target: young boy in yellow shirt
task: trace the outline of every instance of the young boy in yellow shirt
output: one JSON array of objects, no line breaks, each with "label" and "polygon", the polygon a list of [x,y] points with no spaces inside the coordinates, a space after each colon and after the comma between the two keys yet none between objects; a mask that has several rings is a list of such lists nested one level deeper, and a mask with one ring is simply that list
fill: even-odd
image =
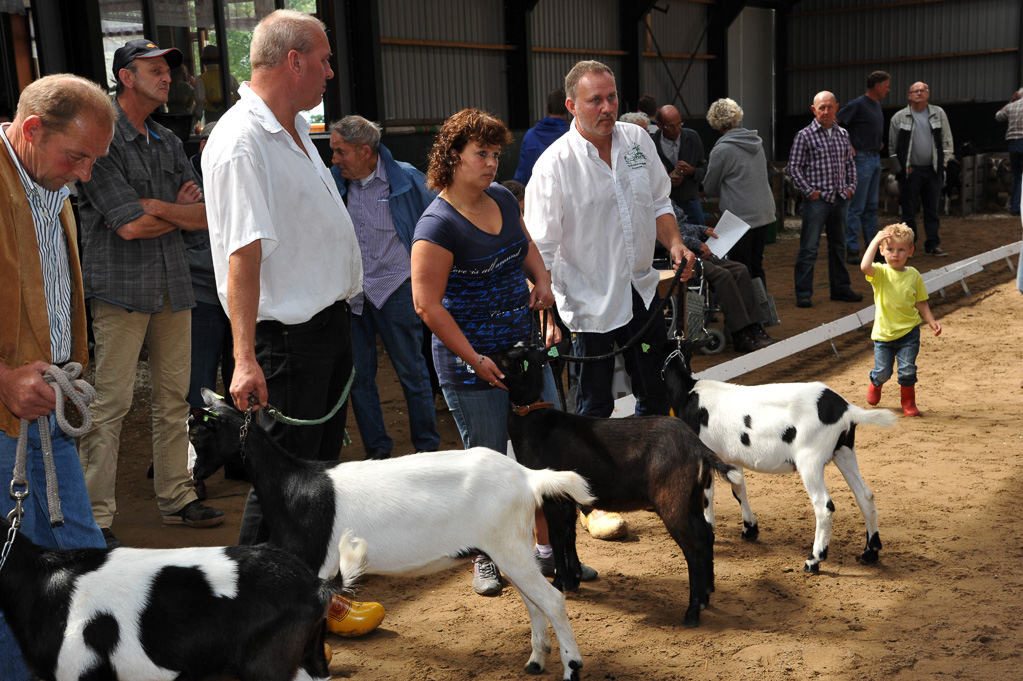
[{"label": "young boy in yellow shirt", "polygon": [[[908,258],[914,253],[914,233],[907,225],[898,222],[879,231],[864,251],[860,266],[874,292],[875,316],[871,337],[874,342],[875,368],[870,372],[867,399],[868,404],[875,405],[880,401],[882,385],[892,376],[894,362],[898,361],[898,382],[901,387],[901,402],[904,414],[908,416],[921,416],[915,404],[916,360],[920,346],[920,323],[925,320],[937,337],[941,332],[941,324],[934,319],[927,301],[928,295],[921,275],[916,269],[907,265]],[[879,247],[886,264],[874,264],[874,257]]]}]

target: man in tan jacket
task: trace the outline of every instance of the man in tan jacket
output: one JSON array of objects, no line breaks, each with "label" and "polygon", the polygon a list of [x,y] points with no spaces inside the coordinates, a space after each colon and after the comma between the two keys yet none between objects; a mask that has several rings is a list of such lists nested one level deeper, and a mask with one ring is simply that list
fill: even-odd
[{"label": "man in tan jacket", "polygon": [[[0,126],[0,288],[4,293],[0,298],[0,477],[3,482],[13,469],[23,419],[29,419],[27,475],[29,494],[24,501],[21,532],[38,544],[62,549],[106,546],[93,517],[74,440],[58,427],[54,418],[48,420],[64,523],[51,527],[39,429],[34,419],[50,414],[55,407],[55,393],[42,377],[49,366],[75,361],[84,365],[88,359],[85,312],[75,224],[65,184],[90,178],[94,161],[106,154],[112,137],[115,115],[108,96],[93,82],[71,75],[52,75],[34,82],[22,92],[14,122]],[[0,678],[21,681],[30,677],[8,625],[0,614]],[[0,496],[0,511],[5,517],[15,504],[6,494]]]}]

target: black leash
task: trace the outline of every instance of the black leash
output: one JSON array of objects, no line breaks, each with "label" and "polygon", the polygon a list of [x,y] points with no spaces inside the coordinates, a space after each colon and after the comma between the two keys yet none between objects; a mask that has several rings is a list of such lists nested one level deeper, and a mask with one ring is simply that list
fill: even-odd
[{"label": "black leash", "polygon": [[[556,348],[552,346],[548,351],[551,357],[559,357],[566,361],[580,363],[592,363],[604,361],[611,359],[632,349],[637,345],[650,329],[655,322],[665,323],[661,313],[668,303],[680,279],[684,266],[680,263],[674,274],[668,290],[659,306],[651,311],[651,315],[641,328],[625,345],[614,351],[600,356],[578,356],[559,354]],[[642,348],[643,352],[649,352],[649,346],[644,343]]]}]

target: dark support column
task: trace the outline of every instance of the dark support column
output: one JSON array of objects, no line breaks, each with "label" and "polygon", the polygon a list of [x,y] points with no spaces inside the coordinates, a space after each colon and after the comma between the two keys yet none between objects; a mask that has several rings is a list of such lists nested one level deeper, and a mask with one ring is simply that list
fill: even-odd
[{"label": "dark support column", "polygon": [[32,4],[32,15],[39,66],[40,75],[46,75],[68,71],[68,65],[65,53],[63,39],[64,35],[63,26],[64,19],[63,4],[57,0],[35,0]]},{"label": "dark support column", "polygon": [[[379,5],[378,0],[333,0],[337,13],[344,5],[347,30],[347,53],[338,55],[338,61],[345,58],[350,76],[349,90],[351,94],[352,111],[343,113],[356,113],[368,119],[383,123],[386,118],[382,77],[382,52],[380,44]],[[338,45],[342,44],[339,36]]]},{"label": "dark support column", "polygon": [[108,73],[105,65],[100,17],[99,0],[80,0],[76,2],[63,3],[64,11],[63,30],[67,71],[95,81],[106,89],[113,78],[112,73]]},{"label": "dark support column", "polygon": [[[775,31],[775,80],[776,88],[775,97],[776,109],[774,117],[777,125],[777,121],[789,115],[788,107],[788,85],[789,78],[787,70],[788,62],[789,18],[790,9],[786,7],[780,7],[776,10]],[[776,130],[775,147],[777,152],[779,148],[777,134],[781,131]]]},{"label": "dark support column", "polygon": [[708,97],[710,101],[728,96],[728,29],[748,3],[744,0],[718,0],[713,6],[708,20],[707,43],[708,54],[713,54],[716,58],[710,61],[708,65]]},{"label": "dark support column", "polygon": [[515,46],[516,50],[506,52],[506,84],[508,96],[508,120],[504,122],[512,129],[525,129],[532,125],[530,95],[532,91],[532,45],[530,25],[530,14],[538,0],[505,0],[504,7],[505,44]]},{"label": "dark support column", "polygon": [[619,15],[620,49],[626,53],[622,56],[620,72],[616,76],[621,113],[634,110],[641,94],[642,80],[643,48],[646,31],[643,22],[657,0],[619,0]]},{"label": "dark support column", "polygon": [[348,39],[349,33],[344,3],[338,0],[321,0],[319,4],[319,17],[326,25],[326,31],[333,55],[332,64],[335,73],[334,78],[327,81],[324,103],[325,125],[332,123],[353,110],[350,86],[352,79],[350,70],[351,66],[348,56]]},{"label": "dark support column", "polygon": [[221,90],[226,108],[230,108],[233,104],[232,99],[233,94],[232,81],[228,51],[228,45],[226,27],[225,5],[224,0],[212,0],[212,8],[215,33],[217,37],[217,45],[219,49],[219,72],[221,83]]}]

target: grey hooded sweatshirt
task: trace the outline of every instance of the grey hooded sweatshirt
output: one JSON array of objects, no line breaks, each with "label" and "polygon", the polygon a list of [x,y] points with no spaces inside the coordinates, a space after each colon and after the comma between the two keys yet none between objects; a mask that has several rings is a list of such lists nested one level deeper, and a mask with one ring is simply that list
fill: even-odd
[{"label": "grey hooded sweatshirt", "polygon": [[755,130],[736,128],[722,135],[711,150],[703,186],[707,196],[720,196],[719,203],[721,210],[727,210],[754,228],[766,226],[775,220],[775,202],[768,178],[766,157],[763,152],[762,141]]}]

